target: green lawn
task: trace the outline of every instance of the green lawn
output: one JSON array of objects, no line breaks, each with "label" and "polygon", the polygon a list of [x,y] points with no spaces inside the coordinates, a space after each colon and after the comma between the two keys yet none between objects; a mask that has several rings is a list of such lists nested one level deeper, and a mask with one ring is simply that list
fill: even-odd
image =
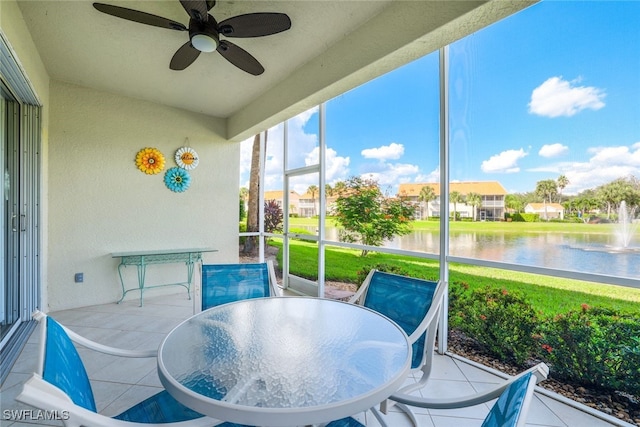
[{"label": "green lawn", "polygon": [[[613,223],[605,224],[566,223],[546,222],[485,222],[457,221],[448,223],[451,231],[475,231],[480,230],[490,232],[537,233],[550,232],[555,232],[589,234],[612,234],[618,225]],[[421,230],[434,231],[438,231],[440,226],[440,222],[431,220],[427,221],[411,221],[411,228],[417,231]],[[290,227],[303,226],[317,226],[318,222],[318,218],[290,218]],[[333,218],[327,216],[326,225],[333,228],[335,225]],[[640,240],[640,227],[637,227],[636,234]]]},{"label": "green lawn", "polygon": [[[613,309],[621,312],[636,313],[640,310],[640,289],[594,283],[476,266],[454,264],[450,265],[450,283],[455,286],[465,282],[471,289],[488,286],[521,291],[537,310],[548,316],[552,316],[572,310],[579,310],[582,304]],[[363,258],[358,250],[330,247],[326,251],[326,280],[354,283],[359,283],[358,270],[366,271],[379,264],[400,267],[410,276],[436,280],[439,276],[438,262],[413,257],[373,252]],[[312,279],[317,279],[317,247],[315,243],[291,240],[290,273]],[[272,238],[271,245],[281,247],[281,241]]]}]

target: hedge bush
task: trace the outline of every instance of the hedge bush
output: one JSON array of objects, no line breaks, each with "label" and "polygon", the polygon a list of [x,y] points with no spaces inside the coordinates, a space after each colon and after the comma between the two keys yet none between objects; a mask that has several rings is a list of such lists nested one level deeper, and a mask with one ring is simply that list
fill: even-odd
[{"label": "hedge bush", "polygon": [[543,323],[541,334],[535,337],[538,342],[538,356],[550,365],[555,376],[561,379],[567,379],[580,384],[622,391],[640,397],[640,316],[620,315],[614,311],[590,307],[584,303],[582,309],[557,316]]},{"label": "hedge bush", "polygon": [[534,343],[532,337],[537,330],[538,319],[535,311],[520,293],[490,287],[486,287],[472,292],[450,292],[450,324],[476,340],[485,351],[499,359],[512,362],[521,365],[530,358],[534,348]]},{"label": "hedge bush", "polygon": [[539,214],[527,213],[515,213],[511,214],[506,212],[505,216],[505,220],[511,218],[512,221],[517,222],[540,222],[540,216]]},{"label": "hedge bush", "polygon": [[581,310],[546,318],[540,318],[530,304],[518,293],[488,287],[470,292],[466,283],[450,283],[449,299],[450,305],[449,320],[451,328],[457,328],[476,341],[489,354],[502,360],[512,362],[524,368],[528,360],[542,360],[550,366],[551,376],[580,385],[627,393],[640,400],[640,314],[621,314],[609,309],[591,308],[583,303]]}]

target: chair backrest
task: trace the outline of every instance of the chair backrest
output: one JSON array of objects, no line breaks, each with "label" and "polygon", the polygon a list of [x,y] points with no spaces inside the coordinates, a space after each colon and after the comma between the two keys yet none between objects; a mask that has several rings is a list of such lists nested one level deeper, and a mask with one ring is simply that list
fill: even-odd
[{"label": "chair backrest", "polygon": [[531,371],[509,385],[500,396],[483,422],[482,427],[509,427],[524,426],[525,420],[536,383],[536,378]]},{"label": "chair backrest", "polygon": [[201,311],[219,305],[244,299],[272,296],[271,272],[268,263],[228,264],[202,265],[201,274]]},{"label": "chair backrest", "polygon": [[[369,282],[362,304],[388,317],[394,321],[409,335],[413,334],[418,327],[422,326],[425,319],[434,302],[438,282],[435,282],[378,271],[374,271],[369,277]],[[424,363],[425,353],[425,344],[427,332],[426,330],[413,344],[412,369],[418,368]],[[435,341],[435,326],[437,326],[437,314],[434,320],[432,331],[433,337],[429,337],[429,341]],[[433,347],[428,350],[433,351]]]},{"label": "chair backrest", "polygon": [[50,317],[46,317],[46,322],[42,322],[41,327],[46,328],[44,335],[44,351],[41,369],[42,378],[66,393],[75,404],[89,410],[96,412],[95,402],[89,379],[82,361],[72,341],[60,324]]}]

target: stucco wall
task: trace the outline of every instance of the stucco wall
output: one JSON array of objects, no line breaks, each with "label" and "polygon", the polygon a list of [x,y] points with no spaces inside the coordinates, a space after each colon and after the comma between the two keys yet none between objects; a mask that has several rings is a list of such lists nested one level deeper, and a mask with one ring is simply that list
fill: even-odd
[{"label": "stucco wall", "polygon": [[2,32],[8,40],[17,57],[19,63],[25,72],[39,99],[45,106],[48,102],[48,91],[49,77],[46,70],[25,23],[19,8],[16,2],[12,0],[0,0],[0,28]]},{"label": "stucco wall", "polygon": [[[205,255],[206,262],[236,262],[238,258],[238,214],[239,144],[224,140],[224,121],[207,116],[59,82],[53,80],[49,88],[51,101],[49,143],[49,257],[48,294],[49,311],[116,301],[122,294],[116,268],[119,260],[111,257],[111,252],[196,247],[216,247],[220,252]],[[173,157],[176,150],[185,144],[186,137],[199,156],[199,166],[191,172],[192,184],[185,193],[174,193],[166,188],[163,180],[164,174],[146,175],[137,169],[135,163],[136,152],[145,147],[156,147],[167,157],[165,170],[176,165]],[[186,273],[184,265],[149,266],[147,279],[151,283],[182,280]],[[150,291],[144,295],[181,292],[181,288],[171,287]],[[126,278],[131,286],[136,283],[135,267],[127,267]],[[84,283],[74,283],[74,273],[84,272]]]}]

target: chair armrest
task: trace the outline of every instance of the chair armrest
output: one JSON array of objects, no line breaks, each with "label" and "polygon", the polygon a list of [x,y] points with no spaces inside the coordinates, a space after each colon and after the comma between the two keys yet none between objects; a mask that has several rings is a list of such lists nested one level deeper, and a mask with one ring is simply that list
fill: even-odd
[{"label": "chair armrest", "polygon": [[[116,356],[135,358],[150,358],[157,357],[157,349],[145,350],[131,350],[108,346],[102,344],[88,339],[78,334],[64,326],[60,325],[72,341],[84,347],[103,353]],[[45,319],[47,315],[37,310],[33,313],[32,317],[39,322]]]},{"label": "chair armrest", "polygon": [[269,260],[265,263],[267,263],[269,279],[270,295],[268,296],[279,296],[279,293],[277,287],[277,276],[276,276],[274,264],[272,260]]},{"label": "chair armrest", "polygon": [[[348,303],[358,303],[358,302],[361,298],[368,288],[370,282],[373,275],[376,271],[375,269],[372,269],[368,274],[362,284],[358,289],[356,293],[347,300]],[[361,300],[360,304],[364,303]]]},{"label": "chair armrest", "polygon": [[206,416],[186,421],[162,424],[139,423],[120,420],[96,413],[74,404],[66,394],[56,387],[44,380],[37,374],[33,374],[24,384],[22,390],[16,398],[17,401],[37,408],[49,411],[55,411],[58,416],[63,417],[68,425],[83,425],[95,427],[210,427],[219,425],[224,422]]},{"label": "chair armrest", "polygon": [[394,394],[388,399],[408,405],[425,408],[440,409],[453,409],[472,406],[498,398],[507,387],[521,377],[532,372],[536,379],[536,384],[547,378],[549,371],[548,365],[541,363],[533,367],[486,391],[479,393],[462,397],[446,398],[424,398],[417,396],[401,393]]}]

